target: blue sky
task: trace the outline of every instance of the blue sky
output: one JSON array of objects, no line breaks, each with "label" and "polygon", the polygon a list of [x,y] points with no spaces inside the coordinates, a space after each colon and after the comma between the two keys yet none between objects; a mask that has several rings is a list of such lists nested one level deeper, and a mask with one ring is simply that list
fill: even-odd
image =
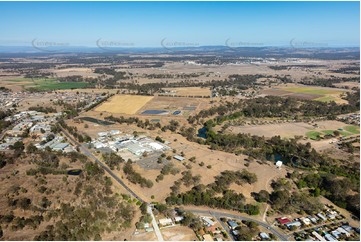
[{"label": "blue sky", "polygon": [[178,43],[201,45],[224,45],[227,40],[236,44],[240,42],[258,45],[288,45],[292,39],[298,43],[308,43],[325,44],[329,46],[359,46],[360,26],[360,2],[0,2],[0,45],[30,45],[32,40],[43,41],[49,41],[77,46],[95,46],[96,41],[100,39],[104,45],[111,42],[121,45],[125,43],[137,47],[161,47],[161,40],[167,44]]}]

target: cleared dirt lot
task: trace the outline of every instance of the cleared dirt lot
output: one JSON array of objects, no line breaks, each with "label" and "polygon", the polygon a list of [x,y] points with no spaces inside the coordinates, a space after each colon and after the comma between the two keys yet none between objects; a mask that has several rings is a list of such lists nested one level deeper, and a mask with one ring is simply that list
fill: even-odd
[{"label": "cleared dirt lot", "polygon": [[114,96],[109,100],[103,103],[94,110],[99,112],[103,111],[111,113],[120,114],[124,113],[125,114],[135,114],[140,109],[148,102],[154,98],[151,96],[147,96],[127,95],[118,95]]},{"label": "cleared dirt lot", "polygon": [[163,228],[162,227],[161,232],[165,241],[192,241],[197,240],[197,238],[195,234],[190,228],[183,226],[176,226],[174,227]]},{"label": "cleared dirt lot", "polygon": [[[309,123],[305,123],[301,122],[295,123],[270,124],[264,125],[242,126],[234,126],[229,128],[226,132],[239,133],[247,133],[260,136],[271,137],[276,135],[280,135],[281,137],[288,138],[294,137],[296,135],[301,135],[305,136],[308,131],[334,130],[341,128],[347,125],[345,123],[337,121],[319,121],[311,124]],[[316,127],[313,125],[317,125]]]}]

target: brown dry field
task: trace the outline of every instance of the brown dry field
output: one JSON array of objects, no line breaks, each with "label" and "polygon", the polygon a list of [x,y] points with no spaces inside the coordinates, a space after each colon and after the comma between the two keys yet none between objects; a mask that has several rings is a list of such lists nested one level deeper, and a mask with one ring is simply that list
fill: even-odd
[{"label": "brown dry field", "polygon": [[65,77],[72,76],[76,75],[86,77],[97,77],[102,75],[97,73],[92,72],[95,71],[91,68],[85,68],[87,67],[82,68],[76,67],[78,68],[72,67],[74,68],[55,69],[50,69],[46,70],[56,74],[57,77]]},{"label": "brown dry field", "polygon": [[146,103],[153,99],[153,96],[149,96],[129,95],[115,95],[105,102],[103,103],[99,106],[95,108],[95,111],[101,112],[105,112],[117,114],[134,114],[138,112]]},{"label": "brown dry field", "polygon": [[[197,98],[175,97],[171,97],[153,96],[152,99],[139,109],[136,114],[115,113],[111,113],[106,111],[100,111],[99,108],[103,106],[101,105],[90,111],[83,113],[82,116],[87,116],[102,119],[107,116],[112,115],[116,117],[122,116],[127,117],[137,117],[144,120],[147,119],[151,120],[154,119],[159,119],[161,123],[169,123],[170,120],[176,120],[182,123],[186,124],[186,119],[189,115],[193,115],[201,110],[211,108],[210,100],[206,98]],[[140,114],[146,110],[166,110],[170,112],[166,115],[146,115]],[[183,110],[184,107],[194,106],[197,108],[194,110]],[[179,115],[172,115],[172,113],[177,110],[183,111]]]},{"label": "brown dry field", "polygon": [[[291,97],[309,100],[316,100],[321,99],[324,97],[332,97],[336,103],[343,104],[347,103],[347,101],[341,98],[340,95],[345,92],[350,92],[350,90],[341,88],[331,88],[315,86],[308,86],[297,84],[282,84],[272,88],[267,88],[261,91],[261,95],[271,95],[276,96]],[[313,93],[302,92],[302,89],[310,90],[314,88]],[[298,89],[301,91],[297,92],[297,90]],[[318,90],[321,92],[317,93],[317,91]]]},{"label": "brown dry field", "polygon": [[335,83],[334,86],[342,88],[344,87],[355,88],[360,88],[360,83],[358,82],[343,82],[341,83]]},{"label": "brown dry field", "polygon": [[[298,61],[292,62],[287,62],[282,60],[274,63],[233,64],[220,66],[218,65],[201,65],[187,64],[180,62],[166,63],[163,67],[157,68],[141,68],[131,69],[121,68],[118,70],[133,72],[134,80],[138,80],[139,84],[157,82],[176,82],[181,79],[173,79],[169,78],[159,79],[155,78],[151,80],[140,76],[143,74],[177,74],[184,73],[188,74],[193,73],[200,73],[207,72],[208,76],[203,75],[199,77],[188,79],[204,81],[217,80],[222,80],[232,74],[237,74],[244,75],[248,74],[253,75],[257,74],[270,75],[290,75],[294,80],[299,81],[303,78],[308,77],[319,77],[328,78],[332,76],[339,77],[358,77],[357,75],[337,73],[332,72],[328,69],[336,69],[347,65],[351,63],[359,63],[359,61],[339,60],[326,60],[304,59],[299,59]],[[267,67],[276,65],[323,65],[327,67],[311,68],[293,68],[290,70],[274,70]]]},{"label": "brown dry field", "polygon": [[198,240],[195,234],[192,229],[189,228],[184,226],[178,226],[180,225],[172,227],[165,228],[161,228],[161,232],[165,241],[191,241]]},{"label": "brown dry field", "polygon": [[[317,121],[311,124],[302,122],[292,123],[271,124],[261,125],[234,126],[231,127],[226,131],[234,133],[249,133],[252,135],[271,137],[276,135],[280,135],[281,137],[288,138],[292,138],[296,135],[302,135],[306,137],[306,133],[309,131],[333,130],[346,126],[347,124],[337,121]],[[314,128],[312,125],[317,124],[319,128]]]},{"label": "brown dry field", "polygon": [[[186,87],[182,88],[162,88],[165,90],[171,91],[175,91],[174,95],[183,96],[210,96],[211,94],[211,92],[209,88],[193,87]],[[171,95],[173,94],[168,94]]]},{"label": "brown dry field", "polygon": [[24,111],[28,110],[29,107],[39,106],[42,107],[51,107],[55,108],[60,111],[60,110],[59,106],[53,105],[51,101],[54,97],[53,95],[49,93],[45,93],[35,97],[27,98],[26,98],[19,103],[19,105],[17,109],[20,111]]},{"label": "brown dry field", "polygon": [[6,87],[14,92],[19,92],[24,90],[24,86],[32,83],[29,81],[8,81],[10,80],[20,78],[22,78],[22,76],[14,73],[13,75],[1,76],[0,79],[0,86]]}]

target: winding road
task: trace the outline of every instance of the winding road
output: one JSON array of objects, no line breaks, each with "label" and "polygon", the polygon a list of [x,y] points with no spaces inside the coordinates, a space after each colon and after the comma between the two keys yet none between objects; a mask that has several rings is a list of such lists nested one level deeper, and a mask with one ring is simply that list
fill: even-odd
[{"label": "winding road", "polygon": [[[272,232],[275,235],[281,240],[283,241],[287,241],[289,240],[287,235],[283,234],[272,227],[268,224],[251,218],[238,215],[231,214],[217,211],[217,210],[208,211],[195,209],[185,209],[186,211],[191,212],[196,214],[209,215],[216,217],[219,221],[221,217],[225,217],[240,220],[251,221],[256,223]],[[223,224],[222,227],[224,227]]]}]

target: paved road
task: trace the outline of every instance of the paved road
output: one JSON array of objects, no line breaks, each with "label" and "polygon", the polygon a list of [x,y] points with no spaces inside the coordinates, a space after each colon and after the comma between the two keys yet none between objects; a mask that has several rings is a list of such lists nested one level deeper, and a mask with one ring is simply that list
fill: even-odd
[{"label": "paved road", "polygon": [[155,233],[158,239],[158,241],[164,241],[164,240],[159,228],[154,215],[152,211],[152,207],[148,205],[147,210],[147,212],[151,215],[152,219],[152,223],[154,230]]},{"label": "paved road", "polygon": [[74,139],[65,129],[61,127],[62,130],[65,135],[70,140],[79,147],[80,151],[85,155],[96,162],[98,164],[111,176],[122,186],[134,197],[143,203],[145,201],[142,199],[129,188],[117,175],[112,172],[110,168],[109,168],[105,165],[89,151],[89,149],[84,146],[86,145],[81,144]]},{"label": "paved road", "polygon": [[190,210],[186,209],[185,210],[193,213],[200,214],[210,215],[215,217],[218,219],[222,217],[226,217],[234,219],[241,220],[251,221],[255,222],[261,226],[269,230],[281,240],[283,241],[287,241],[289,240],[287,235],[281,233],[266,223],[250,218],[237,215],[220,212],[214,210],[210,211],[201,210],[189,209]]},{"label": "paved road", "polygon": [[[110,175],[121,185],[134,197],[136,198],[143,203],[144,201],[127,186],[117,175],[112,172],[110,168],[109,168],[105,165],[90,152],[84,145],[77,142],[66,130],[61,127],[62,130],[65,135],[75,144],[79,146],[80,151],[91,159],[95,161]],[[164,240],[161,233],[152,210],[151,206],[148,204],[147,210],[150,215],[151,215],[152,219],[152,223],[154,230],[155,233],[158,239],[158,241],[164,241]]]}]

